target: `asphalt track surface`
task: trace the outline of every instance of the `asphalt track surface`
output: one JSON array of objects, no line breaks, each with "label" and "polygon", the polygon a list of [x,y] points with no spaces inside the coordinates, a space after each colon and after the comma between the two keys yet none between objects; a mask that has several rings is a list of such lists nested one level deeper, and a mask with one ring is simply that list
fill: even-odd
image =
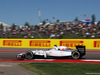
[{"label": "asphalt track surface", "polygon": [[[22,52],[24,52],[30,50],[36,50],[36,49],[28,48],[0,48],[0,59],[16,59],[16,55]],[[100,60],[100,50],[86,50],[86,54],[85,57],[84,55],[82,59],[97,60]],[[37,50],[41,50],[39,49],[37,49]]]},{"label": "asphalt track surface", "polygon": [[[100,50],[86,50],[86,55],[80,60],[67,59],[63,58],[65,59],[46,59],[32,60],[18,60],[16,59],[16,55],[22,52],[24,52],[30,50],[36,50],[36,49],[34,49],[30,48],[32,49],[26,48],[0,48],[0,75],[39,75],[35,73],[34,73],[23,68],[19,66],[15,63],[11,63],[13,62],[61,62],[74,63],[72,62],[77,63],[100,63]],[[37,51],[38,50],[40,49],[37,49]],[[10,63],[8,63],[9,61]]]}]

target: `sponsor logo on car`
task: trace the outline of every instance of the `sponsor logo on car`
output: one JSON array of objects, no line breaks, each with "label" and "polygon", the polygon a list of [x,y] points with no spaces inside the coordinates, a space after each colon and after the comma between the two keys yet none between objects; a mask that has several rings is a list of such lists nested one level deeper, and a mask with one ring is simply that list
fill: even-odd
[{"label": "sponsor logo on car", "polygon": [[63,40],[65,41],[60,41],[60,46],[72,47],[76,47],[76,45],[82,45],[83,47],[84,41],[69,41]]},{"label": "sponsor logo on car", "polygon": [[51,41],[47,40],[31,40],[30,42],[30,46],[35,47],[50,47],[51,45]]},{"label": "sponsor logo on car", "polygon": [[100,41],[94,41],[94,47],[100,47]]},{"label": "sponsor logo on car", "polygon": [[22,46],[22,41],[20,40],[4,40],[3,42],[3,46]]}]

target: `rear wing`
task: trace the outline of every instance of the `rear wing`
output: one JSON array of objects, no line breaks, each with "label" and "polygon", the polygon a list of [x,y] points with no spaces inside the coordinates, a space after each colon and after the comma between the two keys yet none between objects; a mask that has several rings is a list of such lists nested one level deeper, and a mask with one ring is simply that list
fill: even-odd
[{"label": "rear wing", "polygon": [[82,56],[86,54],[86,51],[85,46],[79,45],[77,46],[76,47],[77,50],[81,55]]}]

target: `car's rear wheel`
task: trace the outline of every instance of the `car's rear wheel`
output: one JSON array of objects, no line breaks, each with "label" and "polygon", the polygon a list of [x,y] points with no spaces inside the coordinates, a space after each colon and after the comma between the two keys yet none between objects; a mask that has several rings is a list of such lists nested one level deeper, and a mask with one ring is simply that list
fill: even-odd
[{"label": "car's rear wheel", "polygon": [[29,60],[33,58],[34,56],[32,52],[33,51],[28,51],[27,53],[26,51],[25,58]]},{"label": "car's rear wheel", "polygon": [[80,57],[80,53],[78,51],[74,51],[73,53],[72,51],[72,58],[75,59],[79,59]]}]

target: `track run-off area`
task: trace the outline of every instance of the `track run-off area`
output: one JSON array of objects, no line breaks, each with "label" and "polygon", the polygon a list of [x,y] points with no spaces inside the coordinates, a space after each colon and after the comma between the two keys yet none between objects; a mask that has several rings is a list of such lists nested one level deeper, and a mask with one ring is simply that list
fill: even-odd
[{"label": "track run-off area", "polygon": [[[0,48],[0,62],[60,62],[73,63],[73,62],[76,63],[100,63],[100,50],[86,50],[86,55],[82,57],[84,58],[78,60],[68,59],[70,58],[66,59],[68,58],[64,59],[66,58],[60,59],[61,58],[57,59],[51,59],[53,58],[49,59],[51,58],[47,59],[41,59],[27,60],[20,60],[16,59],[16,55],[20,53],[25,52],[29,50],[36,50],[36,49],[28,48]],[[39,49],[37,49],[37,50],[41,50]]]}]

